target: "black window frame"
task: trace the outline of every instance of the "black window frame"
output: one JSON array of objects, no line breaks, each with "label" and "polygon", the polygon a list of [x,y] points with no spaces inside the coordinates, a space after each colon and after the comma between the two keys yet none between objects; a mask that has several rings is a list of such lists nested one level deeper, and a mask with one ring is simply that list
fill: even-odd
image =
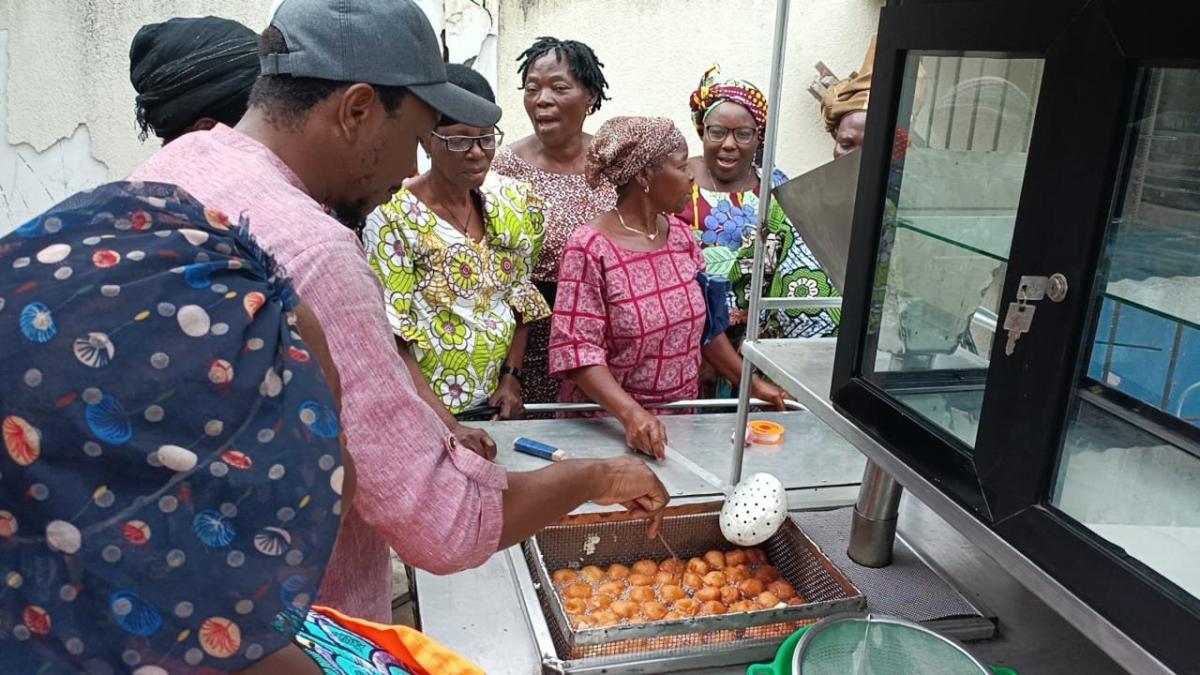
[{"label": "black window frame", "polygon": [[[1200,601],[1049,504],[1070,407],[1083,373],[1098,312],[1093,289],[1127,160],[1128,130],[1140,74],[1145,66],[1200,65],[1200,40],[1193,34],[1200,21],[1200,7],[1163,0],[1033,1],[895,0],[882,10],[861,168],[831,396],[833,404],[902,460],[1162,661],[1180,672],[1200,672],[1200,646],[1183,637],[1200,635]],[[1062,303],[1039,302],[1033,329],[1021,338],[1014,356],[1005,357],[1003,330],[994,341],[975,448],[969,448],[862,376],[861,362],[875,356],[867,330],[894,132],[899,114],[906,55],[911,52],[1043,58],[1042,81],[1001,302],[1000,321],[1022,275],[1065,274],[1073,286]]]}]

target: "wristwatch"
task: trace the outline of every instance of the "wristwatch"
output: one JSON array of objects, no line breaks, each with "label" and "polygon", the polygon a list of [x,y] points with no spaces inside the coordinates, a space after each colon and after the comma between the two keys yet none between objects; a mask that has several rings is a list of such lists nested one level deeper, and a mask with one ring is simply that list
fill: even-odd
[{"label": "wristwatch", "polygon": [[512,375],[519,383],[523,384],[524,370],[523,368],[516,368],[501,364],[499,372],[501,377],[506,374]]}]

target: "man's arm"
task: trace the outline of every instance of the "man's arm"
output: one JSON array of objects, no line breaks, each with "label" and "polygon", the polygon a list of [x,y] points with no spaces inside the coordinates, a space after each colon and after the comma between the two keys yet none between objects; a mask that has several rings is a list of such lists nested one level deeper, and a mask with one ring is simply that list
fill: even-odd
[{"label": "man's arm", "polygon": [[505,469],[457,446],[440,417],[417,395],[413,379],[397,352],[374,275],[350,240],[314,246],[288,264],[296,289],[320,321],[341,377],[347,446],[357,466],[356,512],[408,563],[434,573],[448,574],[480,565],[498,549],[544,527],[589,499],[598,503],[620,503],[653,516],[661,512],[668,496],[645,463],[629,457],[592,463],[581,460],[562,462],[528,474],[507,474]]}]

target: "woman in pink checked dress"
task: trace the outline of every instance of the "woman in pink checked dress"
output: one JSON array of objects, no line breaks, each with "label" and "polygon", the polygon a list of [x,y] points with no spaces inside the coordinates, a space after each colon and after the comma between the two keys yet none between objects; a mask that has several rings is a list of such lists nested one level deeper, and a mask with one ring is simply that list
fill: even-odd
[{"label": "woman in pink checked dress", "polygon": [[[588,151],[587,178],[593,186],[605,181],[617,188],[617,206],[574,232],[567,241],[561,261],[549,349],[550,374],[565,378],[558,400],[566,402],[596,401],[622,422],[631,448],[661,458],[667,441],[665,426],[645,409],[648,405],[696,397],[701,355],[734,384],[740,379],[742,360],[723,333],[701,348],[706,313],[704,296],[695,276],[704,269],[703,256],[688,226],[669,214],[681,210],[690,195],[694,177],[688,167],[686,142],[676,127],[665,118],[616,117],[602,126]],[[754,377],[753,394],[783,409],[784,394],[780,389]]]}]

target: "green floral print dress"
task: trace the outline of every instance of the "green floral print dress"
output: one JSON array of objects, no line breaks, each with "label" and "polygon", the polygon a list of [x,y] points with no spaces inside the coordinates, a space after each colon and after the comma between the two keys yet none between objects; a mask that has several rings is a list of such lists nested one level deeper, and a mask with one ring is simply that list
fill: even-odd
[{"label": "green floral print dress", "polygon": [[532,283],[530,275],[543,245],[544,223],[541,200],[525,184],[492,175],[479,191],[484,213],[484,238],[477,243],[435,213],[406,188],[400,190],[391,201],[372,214],[362,234],[369,263],[381,282],[388,316],[395,335],[406,341],[438,399],[454,414],[486,402],[497,389],[500,368],[509,354],[518,319],[525,324],[550,316],[550,307]]}]

